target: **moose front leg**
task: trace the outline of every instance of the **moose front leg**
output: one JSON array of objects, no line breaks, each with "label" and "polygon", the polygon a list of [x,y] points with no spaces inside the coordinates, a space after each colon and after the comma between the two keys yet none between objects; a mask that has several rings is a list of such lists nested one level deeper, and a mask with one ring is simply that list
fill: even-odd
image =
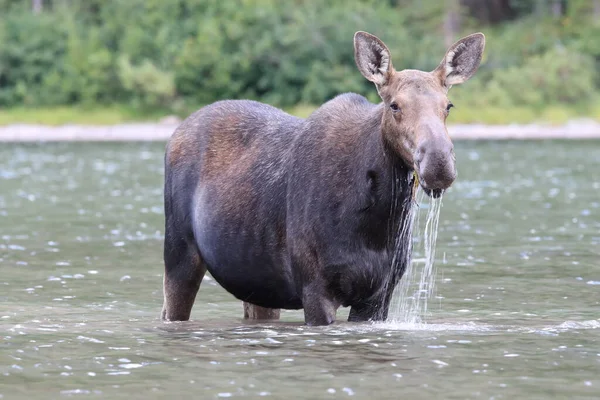
[{"label": "moose front leg", "polygon": [[361,304],[357,305],[352,305],[348,318],[348,322],[356,322],[379,321],[383,321],[387,319],[388,308],[382,305],[374,304]]},{"label": "moose front leg", "polygon": [[262,307],[246,302],[243,303],[244,311],[244,319],[253,320],[278,320],[280,317],[280,309],[274,309]]},{"label": "moose front leg", "polygon": [[305,319],[305,323],[310,326],[329,325],[335,322],[337,309],[339,305],[326,289],[324,282],[317,280],[305,286],[303,290],[303,304]]},{"label": "moose front leg", "polygon": [[348,318],[349,322],[383,321],[387,320],[393,290],[388,290],[382,295],[364,302],[352,305]]}]

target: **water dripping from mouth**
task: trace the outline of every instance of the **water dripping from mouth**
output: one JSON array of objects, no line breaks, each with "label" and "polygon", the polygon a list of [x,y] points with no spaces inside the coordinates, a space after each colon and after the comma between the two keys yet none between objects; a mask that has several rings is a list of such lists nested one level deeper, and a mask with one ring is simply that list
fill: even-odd
[{"label": "water dripping from mouth", "polygon": [[[394,293],[390,310],[389,320],[396,323],[422,324],[427,314],[428,300],[434,294],[436,273],[434,266],[436,242],[438,233],[439,217],[442,205],[442,196],[437,198],[429,197],[429,201],[423,235],[421,238],[419,218],[425,207],[417,207],[424,204],[424,192],[419,190],[416,197],[416,203],[413,207],[412,215],[407,220],[405,225],[411,225],[407,228],[412,230],[412,235],[408,235],[408,239],[413,243],[413,251],[406,252],[406,270]],[[423,254],[424,258],[411,259],[412,252]]]}]

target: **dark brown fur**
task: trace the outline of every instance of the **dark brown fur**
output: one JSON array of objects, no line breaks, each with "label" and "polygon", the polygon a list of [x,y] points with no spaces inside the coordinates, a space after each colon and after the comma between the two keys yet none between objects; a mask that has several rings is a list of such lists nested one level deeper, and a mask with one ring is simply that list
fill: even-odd
[{"label": "dark brown fur", "polygon": [[376,106],[357,94],[344,94],[326,103],[305,120],[293,117],[273,107],[253,101],[221,101],[205,107],[192,115],[176,130],[168,144],[165,159],[165,267],[163,320],[188,320],[202,278],[207,270],[225,289],[244,302],[244,316],[251,319],[279,318],[279,308],[304,309],[306,324],[328,324],[334,321],[337,307],[351,306],[349,319],[353,321],[380,320],[387,318],[390,297],[410,258],[410,229],[400,229],[410,221],[414,170],[426,192],[436,195],[450,186],[456,175],[451,141],[444,126],[449,104],[446,95],[450,85],[467,80],[476,71],[483,47],[483,35],[471,35],[451,47],[438,68],[430,73],[410,70],[394,71],[388,48],[374,36],[359,31],[355,37],[355,54],[358,67],[365,77],[375,83],[383,102]]}]

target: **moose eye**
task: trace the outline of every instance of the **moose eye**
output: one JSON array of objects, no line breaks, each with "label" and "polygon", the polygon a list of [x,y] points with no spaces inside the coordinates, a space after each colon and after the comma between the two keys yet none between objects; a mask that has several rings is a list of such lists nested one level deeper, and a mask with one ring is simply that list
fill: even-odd
[{"label": "moose eye", "polygon": [[390,108],[394,113],[400,111],[400,109],[397,103],[396,104],[395,102],[390,104]]},{"label": "moose eye", "polygon": [[451,103],[448,103],[447,107],[446,108],[447,113],[449,113],[451,108],[455,106]]}]

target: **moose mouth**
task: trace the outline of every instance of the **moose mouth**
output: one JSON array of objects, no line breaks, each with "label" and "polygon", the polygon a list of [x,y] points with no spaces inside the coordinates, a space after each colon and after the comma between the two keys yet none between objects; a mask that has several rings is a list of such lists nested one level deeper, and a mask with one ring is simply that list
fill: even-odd
[{"label": "moose mouth", "polygon": [[429,188],[424,185],[422,180],[420,179],[418,173],[414,172],[412,184],[414,186],[413,193],[415,193],[419,186],[421,187],[427,196],[432,197],[436,199],[441,197],[445,190],[440,188],[434,189]]},{"label": "moose mouth", "polygon": [[440,198],[443,194],[452,184],[456,177],[456,170],[452,159],[445,162],[440,162],[433,158],[429,160],[438,161],[434,163],[430,162],[425,164],[421,163],[415,163],[414,174],[414,181],[415,191],[419,185],[428,197],[431,197],[435,199]]},{"label": "moose mouth", "polygon": [[443,189],[430,189],[423,186],[421,186],[423,190],[427,196],[432,197],[436,199],[441,197],[444,191]]},{"label": "moose mouth", "polygon": [[450,168],[446,168],[433,175],[427,171],[415,172],[415,189],[420,185],[427,196],[432,197],[436,199],[441,197],[446,190],[451,186],[456,177],[456,171],[453,164]]}]

